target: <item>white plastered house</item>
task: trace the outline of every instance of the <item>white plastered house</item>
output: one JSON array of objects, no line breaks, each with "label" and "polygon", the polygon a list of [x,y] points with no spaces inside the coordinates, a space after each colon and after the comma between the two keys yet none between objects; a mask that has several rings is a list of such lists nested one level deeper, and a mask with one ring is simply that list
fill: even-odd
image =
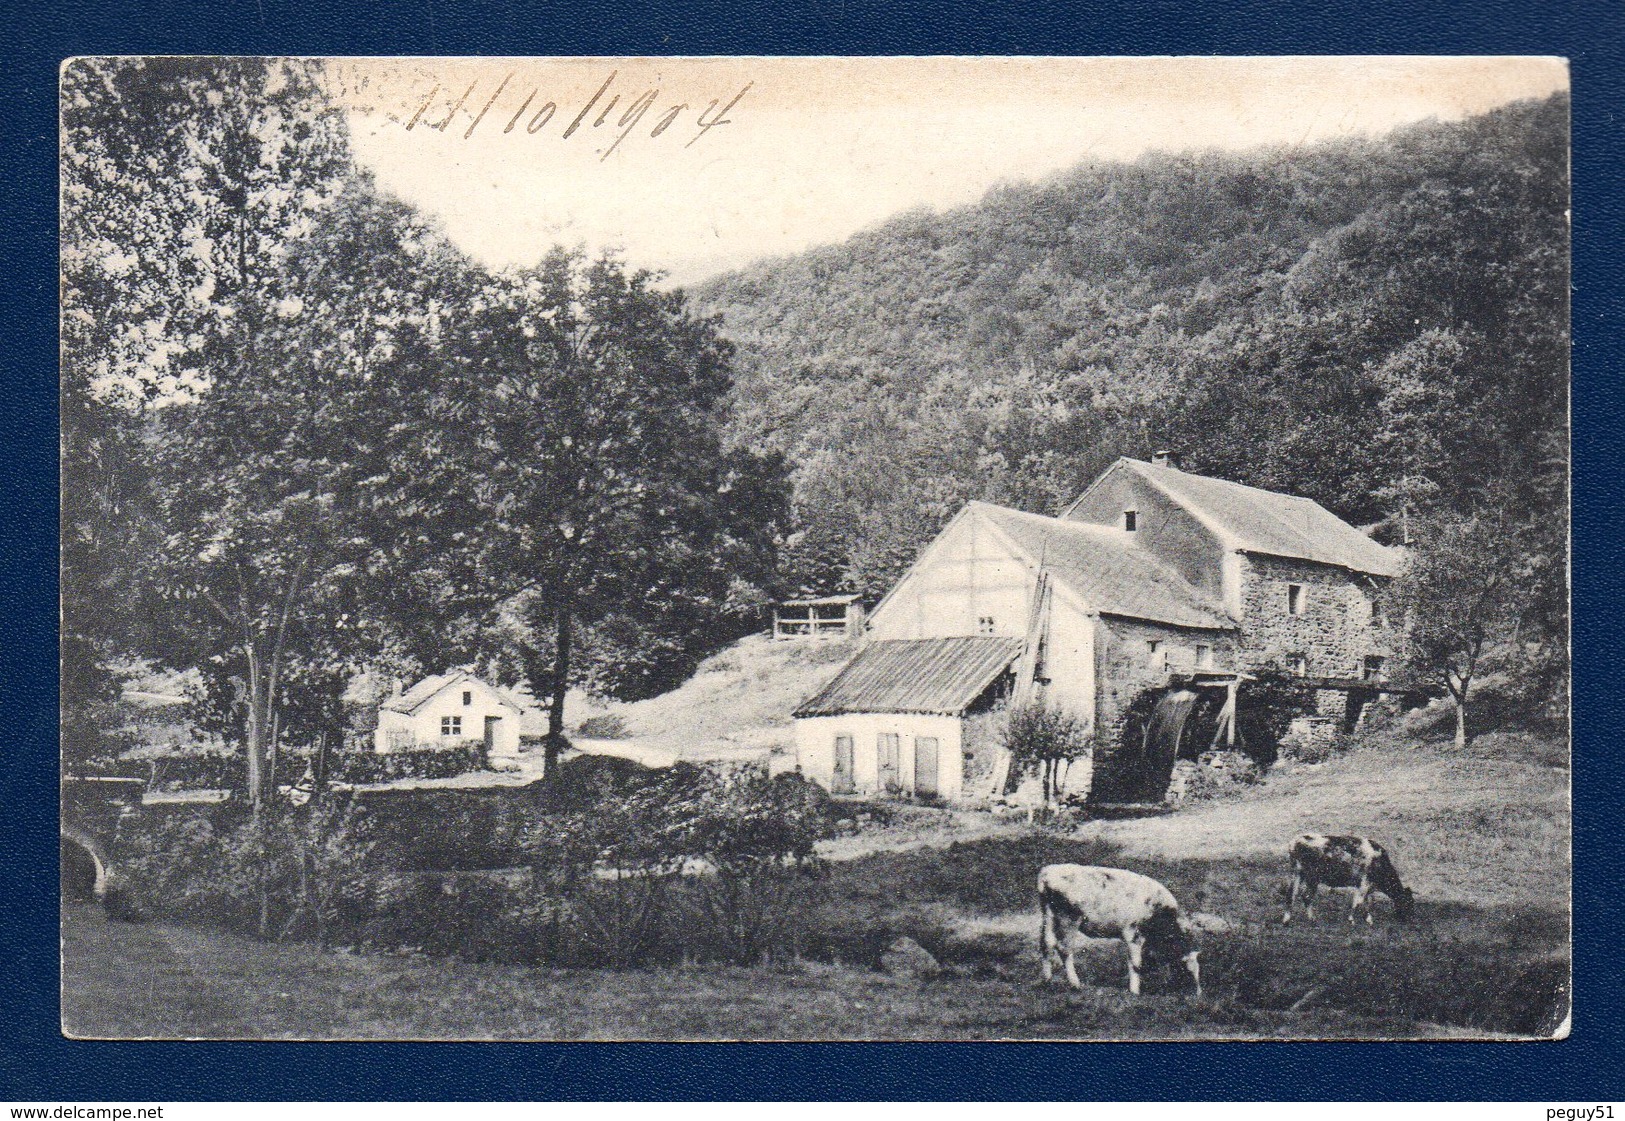
[{"label": "white plastered house", "polygon": [[464,669],[427,677],[381,705],[374,741],[377,752],[474,745],[484,742],[493,758],[518,756],[524,735],[534,734],[545,721],[540,708],[521,691],[491,685]]}]

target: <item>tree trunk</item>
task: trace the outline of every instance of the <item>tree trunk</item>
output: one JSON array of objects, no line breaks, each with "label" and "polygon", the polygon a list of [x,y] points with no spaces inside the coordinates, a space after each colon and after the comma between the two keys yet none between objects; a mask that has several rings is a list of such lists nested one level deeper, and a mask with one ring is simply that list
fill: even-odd
[{"label": "tree trunk", "polygon": [[1469,741],[1467,732],[1466,715],[1466,703],[1464,698],[1455,698],[1455,731],[1454,744],[1457,749],[1465,748]]},{"label": "tree trunk", "polygon": [[263,796],[267,783],[269,733],[264,670],[259,652],[252,643],[246,643],[245,648],[249,669],[247,723],[245,739],[248,771],[247,781],[250,804],[256,817],[262,808]]},{"label": "tree trunk", "polygon": [[555,639],[553,664],[551,670],[551,683],[547,737],[545,741],[544,776],[552,776],[566,742],[564,734],[564,708],[569,678],[573,630],[570,609],[562,604],[555,609],[554,618]]}]

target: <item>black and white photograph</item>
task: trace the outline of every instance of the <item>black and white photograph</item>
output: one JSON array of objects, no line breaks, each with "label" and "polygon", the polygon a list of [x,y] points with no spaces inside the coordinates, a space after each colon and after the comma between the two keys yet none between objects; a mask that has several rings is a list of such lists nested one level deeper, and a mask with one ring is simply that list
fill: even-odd
[{"label": "black and white photograph", "polygon": [[1569,69],[1561,57],[336,57],[74,56],[60,66],[60,703],[61,1031],[73,1040],[680,1041],[1554,1040],[1571,1031]]}]

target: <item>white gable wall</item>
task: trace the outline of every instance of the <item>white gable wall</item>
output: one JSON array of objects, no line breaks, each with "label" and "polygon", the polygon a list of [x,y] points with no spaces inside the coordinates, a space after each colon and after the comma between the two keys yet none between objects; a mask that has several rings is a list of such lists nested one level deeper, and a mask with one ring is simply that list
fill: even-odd
[{"label": "white gable wall", "polygon": [[[1000,533],[972,508],[951,522],[882,603],[870,620],[869,634],[873,639],[884,640],[975,636],[979,634],[1025,638],[1036,576],[1023,559],[1011,550]],[[981,629],[984,617],[992,620],[991,630]]]}]

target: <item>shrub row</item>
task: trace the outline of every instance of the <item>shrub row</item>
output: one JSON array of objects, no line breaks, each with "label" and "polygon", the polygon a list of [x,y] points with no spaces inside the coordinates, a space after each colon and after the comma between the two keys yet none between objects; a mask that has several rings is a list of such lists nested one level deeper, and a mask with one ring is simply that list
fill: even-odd
[{"label": "shrub row", "polygon": [[344,753],[336,762],[333,777],[339,781],[356,784],[388,782],[405,779],[429,779],[448,778],[481,769],[484,765],[483,746],[457,746],[444,748],[425,748],[394,751],[386,753],[364,752]]},{"label": "shrub row", "polygon": [[832,831],[833,813],[824,792],[794,774],[770,778],[759,768],[675,766],[658,772],[580,759],[560,767],[551,781],[505,791],[411,791],[340,794],[301,808],[279,804],[254,821],[233,805],[196,813],[144,814],[121,835],[120,891],[150,915],[233,928],[250,934],[534,964],[621,966],[680,960],[758,961],[799,949],[799,922],[819,881],[812,845]]}]

